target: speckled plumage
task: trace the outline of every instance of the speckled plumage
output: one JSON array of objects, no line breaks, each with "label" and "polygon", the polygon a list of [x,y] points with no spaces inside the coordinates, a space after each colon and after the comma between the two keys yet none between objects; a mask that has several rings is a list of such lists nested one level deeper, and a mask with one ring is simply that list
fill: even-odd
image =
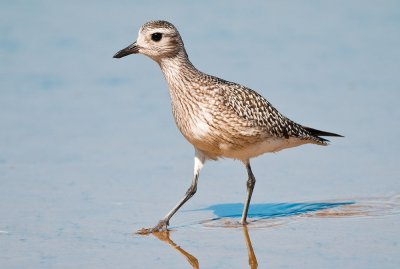
[{"label": "speckled plumage", "polygon": [[274,152],[284,149],[308,143],[327,145],[327,140],[318,136],[340,136],[336,134],[320,131],[295,123],[281,114],[264,98],[256,92],[239,84],[208,75],[196,69],[190,61],[184,47],[184,44],[178,31],[171,23],[164,21],[152,21],[145,24],[140,28],[138,38],[136,42],[117,53],[114,57],[119,58],[132,53],[140,53],[148,56],[159,64],[167,82],[171,100],[173,115],[178,128],[187,140],[194,146],[196,154],[195,161],[195,177],[192,184],[183,200],[154,228],[146,231],[153,231],[166,228],[171,217],[196,191],[197,181],[200,169],[207,159],[217,159],[222,157],[238,159],[245,164],[249,175],[248,184],[248,194],[242,218],[242,223],[246,222],[247,211],[255,181],[250,166],[250,159],[266,152]]}]

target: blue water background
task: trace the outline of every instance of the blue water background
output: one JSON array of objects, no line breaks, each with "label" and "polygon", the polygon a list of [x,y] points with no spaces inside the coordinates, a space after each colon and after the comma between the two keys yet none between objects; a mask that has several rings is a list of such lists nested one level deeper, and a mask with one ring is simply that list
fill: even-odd
[{"label": "blue water background", "polygon": [[[132,235],[135,230],[153,225],[179,200],[190,184],[193,166],[193,150],[178,131],[173,121],[167,89],[158,65],[147,58],[136,54],[116,61],[114,53],[134,41],[140,26],[151,19],[165,19],[174,23],[180,31],[191,60],[200,70],[257,90],[285,115],[301,124],[342,134],[346,138],[334,139],[328,148],[309,145],[259,157],[251,162],[257,180],[250,210],[259,210],[269,216],[271,210],[284,211],[285,225],[249,230],[259,268],[398,268],[400,261],[399,215],[385,213],[392,203],[380,205],[380,216],[364,218],[306,218],[299,222],[290,220],[291,207],[280,209],[276,204],[291,205],[353,201],[357,207],[363,199],[397,196],[400,192],[399,140],[400,98],[400,1],[204,1],[38,1],[2,0],[0,4],[0,268],[189,268],[183,256],[156,238]],[[186,251],[197,257],[201,268],[249,268],[246,246],[241,229],[223,227],[205,228],[201,223],[205,220],[238,214],[246,195],[246,172],[240,161],[224,160],[219,162],[207,162],[201,174],[197,193],[171,221],[171,238]]]}]

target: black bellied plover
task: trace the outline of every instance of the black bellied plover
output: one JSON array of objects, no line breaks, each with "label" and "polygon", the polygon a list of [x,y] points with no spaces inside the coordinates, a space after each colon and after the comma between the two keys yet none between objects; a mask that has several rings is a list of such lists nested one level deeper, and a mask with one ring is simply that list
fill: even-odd
[{"label": "black bellied plover", "polygon": [[254,186],[256,181],[250,166],[250,159],[268,152],[275,152],[288,148],[310,143],[320,145],[327,145],[328,141],[320,136],[341,136],[337,134],[318,130],[300,125],[285,117],[264,98],[256,92],[239,84],[227,81],[204,73],[195,68],[188,58],[181,36],[173,24],[166,21],[151,21],[144,24],[139,31],[137,41],[116,53],[113,58],[119,58],[132,54],[144,54],[158,63],[163,73],[169,89],[173,115],[177,126],[185,138],[193,145],[195,150],[194,167],[194,177],[191,185],[184,196],[179,202],[154,228],[142,229],[140,233],[147,233],[166,230],[171,218],[183,204],[195,194],[200,171],[206,160],[216,160],[220,158],[233,158],[243,162],[248,173],[247,188],[247,194],[240,223],[246,224],[247,214]]}]

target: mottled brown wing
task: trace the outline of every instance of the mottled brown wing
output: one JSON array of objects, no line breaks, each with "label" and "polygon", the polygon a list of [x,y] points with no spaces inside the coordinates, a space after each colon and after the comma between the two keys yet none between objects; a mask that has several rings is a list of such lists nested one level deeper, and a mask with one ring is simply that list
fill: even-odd
[{"label": "mottled brown wing", "polygon": [[323,142],[324,139],[314,136],[300,125],[287,118],[280,113],[264,98],[256,92],[250,89],[234,83],[229,83],[226,88],[224,93],[225,99],[225,105],[233,110],[239,116],[252,123],[254,126],[266,128],[269,133],[275,137],[284,138],[297,137],[295,138],[314,140],[317,142]]}]

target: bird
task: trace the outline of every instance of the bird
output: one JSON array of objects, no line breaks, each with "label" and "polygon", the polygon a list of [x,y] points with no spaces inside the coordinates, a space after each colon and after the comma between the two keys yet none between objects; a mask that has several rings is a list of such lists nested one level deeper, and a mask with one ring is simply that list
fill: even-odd
[{"label": "bird", "polygon": [[130,45],[116,53],[112,58],[121,58],[131,54],[142,54],[149,57],[159,65],[167,84],[171,101],[173,117],[178,128],[186,139],[194,148],[194,175],[190,186],[183,197],[154,227],[141,229],[137,233],[144,234],[167,231],[171,217],[196,193],[200,171],[204,165],[206,161],[227,158],[239,160],[244,164],[248,176],[246,181],[247,193],[240,223],[246,225],[249,206],[256,180],[250,164],[251,159],[265,153],[273,153],[288,148],[296,147],[305,144],[328,145],[329,140],[322,137],[344,137],[338,134],[319,130],[301,125],[284,116],[262,96],[250,88],[205,73],[197,69],[190,61],[180,34],[176,27],[170,22],[163,20],[153,20],[142,25],[139,30],[137,40]]}]

